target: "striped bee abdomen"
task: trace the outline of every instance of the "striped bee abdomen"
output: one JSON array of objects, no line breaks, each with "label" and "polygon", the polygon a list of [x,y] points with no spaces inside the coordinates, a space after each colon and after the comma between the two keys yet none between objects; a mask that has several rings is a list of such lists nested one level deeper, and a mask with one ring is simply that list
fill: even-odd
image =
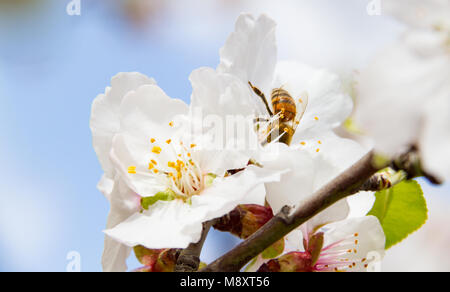
[{"label": "striped bee abdomen", "polygon": [[277,88],[272,91],[271,100],[274,112],[274,114],[280,114],[280,121],[285,122],[291,121],[295,118],[296,114],[296,105],[294,100],[287,91],[281,88]]}]

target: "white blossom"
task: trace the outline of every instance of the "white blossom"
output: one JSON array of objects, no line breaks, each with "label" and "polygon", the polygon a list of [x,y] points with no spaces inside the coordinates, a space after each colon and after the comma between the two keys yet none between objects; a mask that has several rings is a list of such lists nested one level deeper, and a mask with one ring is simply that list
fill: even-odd
[{"label": "white blossom", "polygon": [[[186,248],[190,243],[197,242],[201,237],[202,223],[224,215],[241,203],[263,203],[265,192],[263,184],[268,181],[280,179],[277,173],[270,173],[256,166],[247,166],[250,158],[238,150],[231,150],[210,148],[209,140],[204,131],[191,133],[191,126],[197,122],[186,104],[180,100],[169,98],[157,85],[145,85],[125,96],[120,106],[120,132],[114,136],[110,156],[116,170],[127,185],[142,198],[142,211],[134,214],[118,225],[105,231],[107,235],[128,246],[141,245],[151,249],[168,248]],[[227,170],[244,169],[235,175],[227,175]]]},{"label": "white blossom", "polygon": [[402,1],[384,1],[384,9],[409,25],[407,31],[398,38],[393,44],[377,55],[369,65],[361,74],[358,89],[359,94],[357,120],[363,128],[375,141],[375,149],[384,154],[390,156],[406,150],[413,145],[419,148],[425,170],[441,179],[450,179],[450,157],[447,152],[450,146],[450,85],[450,2],[446,0],[434,0]]}]

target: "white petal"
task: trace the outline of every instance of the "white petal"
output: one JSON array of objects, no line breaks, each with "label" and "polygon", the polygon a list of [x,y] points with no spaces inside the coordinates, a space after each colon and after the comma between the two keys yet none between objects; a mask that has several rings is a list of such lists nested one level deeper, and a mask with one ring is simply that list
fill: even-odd
[{"label": "white petal", "polygon": [[434,103],[430,103],[427,110],[423,136],[420,142],[421,154],[423,161],[424,168],[430,173],[444,180],[450,180],[450,157],[449,153],[450,145],[450,83],[447,83],[447,86],[442,88],[442,91],[438,100]]},{"label": "white petal", "polygon": [[229,73],[238,76],[245,84],[250,81],[264,92],[271,90],[270,86],[277,59],[277,52],[275,36],[276,23],[271,19],[265,15],[261,15],[258,19],[254,19],[251,15],[243,14],[238,18],[235,29],[228,39],[224,47],[220,50],[221,61],[218,67],[218,72]]},{"label": "white petal", "polygon": [[343,199],[318,214],[309,220],[299,228],[303,232],[303,236],[309,240],[310,236],[317,231],[318,228],[324,225],[336,222],[344,219],[349,215],[350,209],[346,199]]},{"label": "white petal", "polygon": [[[172,248],[185,248],[192,242],[197,242],[200,238],[202,230],[202,214],[196,213],[189,205],[178,200],[167,202],[159,201],[143,213],[136,213],[124,222],[113,228],[105,231],[107,235],[124,244],[131,247],[141,245],[151,249]],[[189,229],[185,228],[189,225]]]},{"label": "white petal", "polygon": [[368,214],[370,210],[371,210],[373,206],[375,201],[375,197],[373,192],[359,192],[358,194],[351,196],[347,198],[347,201],[350,207],[350,211],[349,218],[355,218],[362,217]]},{"label": "white petal", "polygon": [[298,62],[278,62],[276,69],[276,76],[273,87],[282,87],[288,91],[295,100],[304,99],[303,95],[306,91],[308,95],[308,103],[303,117],[297,129],[296,134],[304,139],[314,138],[319,133],[325,130],[334,128],[340,125],[352,112],[353,104],[351,97],[345,93],[342,82],[338,76],[325,70],[314,69]]},{"label": "white petal", "polygon": [[103,175],[97,185],[97,189],[110,201],[111,194],[113,190],[114,186],[114,180],[109,178],[105,175]]},{"label": "white petal", "polygon": [[[178,133],[184,125],[184,115],[188,113],[188,106],[180,100],[172,99],[167,96],[159,87],[152,85],[140,87],[137,91],[131,93],[126,96],[121,106],[121,133],[116,135],[113,140],[113,145],[110,156],[117,170],[130,187],[137,193],[142,196],[151,196],[164,189],[164,184],[158,179],[156,180],[148,175],[148,162],[157,155],[151,152],[153,146],[157,146],[161,147],[163,151],[157,157],[161,164],[166,165],[169,160],[173,161],[176,160],[176,155],[171,151],[165,151],[165,147],[169,148],[165,141],[178,135]],[[129,175],[128,170],[129,166],[134,166],[138,169],[136,174]],[[152,138],[156,139],[155,145],[150,142]],[[169,126],[173,120],[174,126]]]},{"label": "white petal", "polygon": [[249,85],[243,82],[233,75],[222,73],[217,73],[214,69],[205,67],[193,71],[190,77],[193,90],[191,98],[191,107],[201,109],[204,115],[216,115],[223,117],[230,115],[253,116],[255,104],[255,100],[251,94]]},{"label": "white petal", "polygon": [[264,202],[265,195],[265,190],[262,186],[266,183],[280,180],[280,171],[275,170],[263,169],[253,166],[249,166],[246,170],[231,176],[224,178],[217,178],[212,186],[203,191],[201,195],[192,197],[192,206],[198,213],[205,214],[204,221],[208,221],[222,216],[230,212],[238,205],[246,203],[254,204]]},{"label": "white petal", "polygon": [[337,174],[345,170],[362,158],[368,151],[367,149],[355,141],[337,136],[333,131],[324,131],[311,139],[304,139],[299,135],[294,137],[292,144],[292,147],[306,151],[308,151],[314,157],[320,156],[335,169],[336,173]]},{"label": "white petal", "polygon": [[[202,223],[222,216],[233,210],[238,205],[248,201],[247,196],[251,195],[257,202],[261,202],[265,195],[264,189],[259,187],[268,181],[279,180],[279,174],[266,171],[250,166],[246,171],[224,178],[217,178],[212,185],[197,196],[193,196],[190,205],[179,200],[168,202],[159,201],[142,214],[135,214],[123,223],[112,229],[106,230],[106,234],[128,246],[142,245],[146,247],[155,249],[164,248],[185,248],[188,244],[199,240],[202,229]],[[255,194],[255,189],[261,193]]]},{"label": "white petal", "polygon": [[[353,218],[327,225],[318,231],[325,232],[324,243],[324,249],[321,254],[320,262],[330,258],[329,254],[336,252],[349,250],[343,255],[339,256],[338,260],[346,260],[351,265],[355,262],[355,266],[351,268],[343,267],[349,271],[366,271],[365,265],[369,265],[371,258],[375,256],[379,259],[383,259],[386,239],[382,228],[377,218],[373,216],[368,216],[359,218]],[[340,245],[331,248],[327,250],[327,247],[336,243],[340,243]]]},{"label": "white petal", "polygon": [[447,0],[383,0],[383,9],[394,16],[408,24],[414,27],[425,28],[431,28],[435,25],[441,24],[444,22],[449,26],[450,16],[450,2]]},{"label": "white petal", "polygon": [[[175,122],[178,120],[183,121],[184,115],[188,115],[188,106],[181,100],[177,99],[173,99],[167,96],[162,89],[155,85],[147,85],[141,87],[136,91],[129,94],[124,98],[120,108],[120,114],[121,132],[135,137],[139,140],[143,140],[148,143],[151,137],[157,137],[161,139],[167,139],[174,135],[180,125]],[[170,122],[174,122],[174,127],[170,126]]]},{"label": "white petal", "polygon": [[286,253],[299,251],[303,252],[304,251],[303,240],[303,235],[302,231],[298,228],[291,232],[286,236],[285,237],[285,248],[283,253],[285,254]]},{"label": "white petal", "polygon": [[421,57],[411,50],[407,45],[400,41],[375,58],[373,63],[362,73],[359,88],[359,98],[356,119],[361,125],[375,140],[377,150],[391,155],[395,154],[407,148],[413,143],[418,142],[424,117],[424,112],[427,103],[434,103],[441,89],[445,88],[450,77],[449,60],[444,56],[439,55],[435,56]]},{"label": "white petal", "polygon": [[103,169],[109,177],[113,177],[114,175],[112,166],[109,157],[113,135],[118,132],[120,128],[119,115],[119,107],[123,99],[128,92],[135,90],[141,86],[147,84],[157,84],[154,80],[139,73],[120,73],[111,79],[111,88],[106,89],[104,94],[99,95],[94,101],[92,105],[90,125],[93,138],[93,145]]},{"label": "white petal", "polygon": [[286,205],[294,207],[298,206],[301,200],[311,195],[314,189],[314,183],[313,179],[315,174],[315,168],[314,163],[311,157],[307,152],[298,150],[291,149],[283,144],[274,144],[267,147],[278,147],[272,150],[273,157],[266,156],[267,161],[262,161],[264,168],[277,171],[289,171],[282,175],[280,182],[266,183],[267,196],[267,200],[275,213],[277,213]]},{"label": "white petal", "polygon": [[[147,147],[132,137],[122,134],[114,136],[113,143],[113,148],[111,152],[111,158],[118,172],[129,187],[142,197],[147,197],[155,195],[157,192],[166,190],[166,180],[162,177],[155,177],[148,174],[148,164],[151,158],[148,155],[151,149],[150,145]],[[137,168],[136,173],[132,174],[127,173],[130,166],[134,166]],[[166,163],[171,159],[167,158],[160,163]]]},{"label": "white petal", "polygon": [[[107,220],[107,229],[112,228],[124,221],[133,214],[137,213],[140,207],[140,197],[124,185],[124,183],[117,179],[110,197],[111,208]],[[104,249],[102,259],[102,264],[104,272],[122,272],[127,270],[126,260],[130,254],[131,250],[128,246],[123,245],[123,244],[106,235],[104,243]]]}]

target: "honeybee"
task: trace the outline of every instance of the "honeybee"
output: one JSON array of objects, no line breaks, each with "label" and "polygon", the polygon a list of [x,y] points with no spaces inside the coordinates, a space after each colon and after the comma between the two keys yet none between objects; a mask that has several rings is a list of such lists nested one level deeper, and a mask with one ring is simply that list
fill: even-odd
[{"label": "honeybee", "polygon": [[267,125],[266,129],[261,129],[265,131],[263,144],[272,142],[273,141],[277,141],[289,145],[291,144],[293,136],[305,112],[308,102],[308,96],[305,92],[296,102],[292,97],[287,90],[283,89],[282,87],[273,89],[271,95],[271,102],[273,110],[271,109],[267,100],[263,92],[255,86],[249,81],[248,83],[256,95],[260,97],[263,102],[270,117],[270,119],[259,117],[255,119],[255,122],[258,132],[262,123]]}]

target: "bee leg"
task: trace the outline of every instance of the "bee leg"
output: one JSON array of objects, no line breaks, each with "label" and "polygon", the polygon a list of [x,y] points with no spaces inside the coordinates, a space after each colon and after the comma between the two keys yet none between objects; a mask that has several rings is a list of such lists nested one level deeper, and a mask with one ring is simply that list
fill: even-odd
[{"label": "bee leg", "polygon": [[254,118],[254,123],[267,122],[271,121],[269,120],[271,119],[260,117],[256,117],[258,118]]},{"label": "bee leg", "polygon": [[252,89],[262,100],[265,105],[268,112],[270,116],[273,116],[273,113],[270,108],[267,100],[264,94],[265,93],[263,93],[249,81],[248,83]]}]

